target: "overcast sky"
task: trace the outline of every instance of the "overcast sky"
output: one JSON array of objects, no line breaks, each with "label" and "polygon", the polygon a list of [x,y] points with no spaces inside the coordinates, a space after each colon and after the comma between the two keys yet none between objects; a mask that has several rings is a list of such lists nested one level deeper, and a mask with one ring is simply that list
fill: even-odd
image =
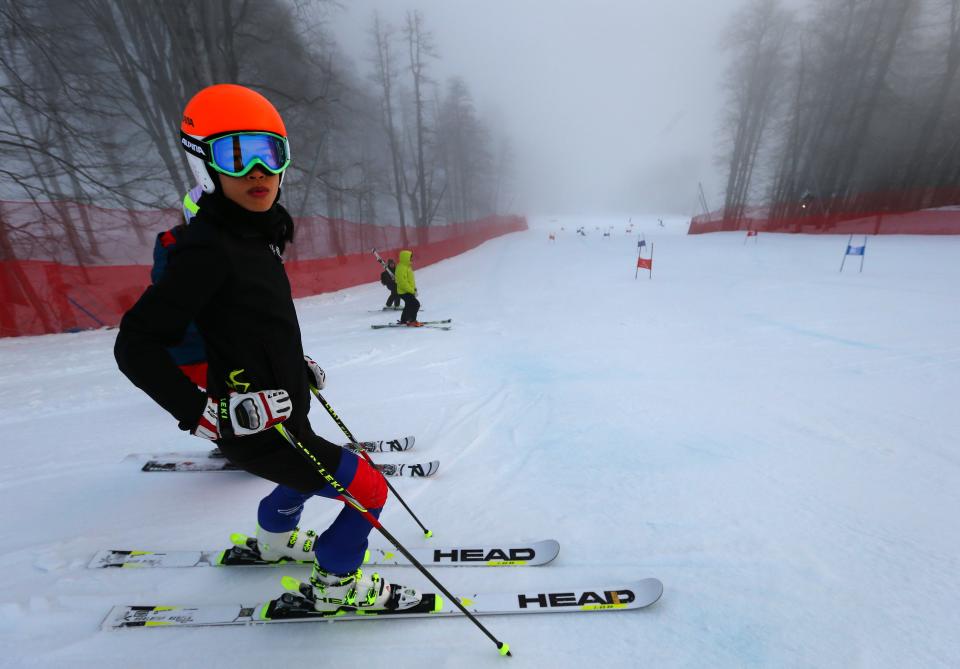
[{"label": "overcast sky", "polygon": [[349,0],[329,20],[341,47],[365,69],[369,48],[367,33],[374,9],[399,28],[407,9],[420,9],[441,57],[430,67],[439,81],[458,73],[467,81],[481,115],[502,126],[513,141],[520,196],[512,209],[529,213],[694,213],[697,208],[697,181],[703,181],[711,208],[719,205],[723,170],[716,163],[723,96],[720,84],[726,56],[719,48],[721,30],[742,0]]}]

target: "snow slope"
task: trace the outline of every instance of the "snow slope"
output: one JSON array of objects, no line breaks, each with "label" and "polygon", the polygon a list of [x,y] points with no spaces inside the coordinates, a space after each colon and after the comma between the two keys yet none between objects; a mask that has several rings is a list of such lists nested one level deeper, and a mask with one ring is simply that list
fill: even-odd
[{"label": "snow slope", "polygon": [[[286,666],[373,667],[785,667],[943,667],[960,665],[960,520],[960,454],[956,444],[960,357],[960,237],[871,237],[862,275],[856,257],[838,274],[846,237],[765,235],[744,245],[740,232],[687,237],[685,219],[634,218],[636,231],[655,243],[653,279],[634,279],[637,236],[624,233],[625,219],[537,219],[531,228],[417,272],[425,318],[453,317],[454,330],[370,330],[386,292],[376,283],[297,302],[307,351],[329,371],[326,397],[358,438],[373,439],[416,434],[418,446],[407,455],[380,455],[381,462],[440,458],[441,471],[433,480],[400,480],[395,485],[436,535],[432,542],[557,538],[563,549],[553,566],[526,570],[437,570],[449,589],[611,585],[653,575],[665,583],[664,599],[644,612],[485,619],[492,631],[513,646],[515,657],[506,659],[466,620],[175,630],[98,631],[111,604],[253,602],[278,594],[281,570],[86,570],[85,564],[98,548],[183,549],[225,547],[230,532],[254,530],[256,504],[272,485],[245,474],[143,474],[123,456],[134,451],[205,450],[115,370],[112,331],[0,340],[0,519],[0,665],[12,667],[254,667]],[[389,505],[384,524],[411,547],[426,542],[398,503]],[[305,523],[323,526],[337,509],[318,499],[305,510]],[[317,432],[339,441],[338,429],[316,404],[311,415]],[[394,578],[425,587],[426,581],[413,569],[385,569]],[[595,228],[616,227],[607,239]]]}]

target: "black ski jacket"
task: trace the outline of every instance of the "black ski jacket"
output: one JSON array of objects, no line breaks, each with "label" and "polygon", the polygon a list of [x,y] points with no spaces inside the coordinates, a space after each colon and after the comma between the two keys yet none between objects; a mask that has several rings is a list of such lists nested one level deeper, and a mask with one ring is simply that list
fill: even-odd
[{"label": "black ski jacket", "polygon": [[390,272],[388,270],[384,270],[380,276],[380,280],[381,284],[382,284],[393,292],[397,291],[396,290],[396,283]]},{"label": "black ski jacket", "polygon": [[177,367],[165,348],[179,344],[191,322],[195,322],[208,350],[208,393],[216,399],[228,394],[228,376],[235,370],[243,370],[240,380],[250,384],[249,390],[284,389],[290,394],[294,411],[285,424],[296,436],[311,434],[307,420],[310,398],[299,325],[281,255],[285,242],[292,237],[292,220],[279,204],[266,213],[249,212],[218,194],[203,196],[198,213],[181,237],[159,282],[147,288],[134,306],[123,316],[114,350],[119,367],[128,378],[177,419],[182,430],[195,429],[207,398]]}]

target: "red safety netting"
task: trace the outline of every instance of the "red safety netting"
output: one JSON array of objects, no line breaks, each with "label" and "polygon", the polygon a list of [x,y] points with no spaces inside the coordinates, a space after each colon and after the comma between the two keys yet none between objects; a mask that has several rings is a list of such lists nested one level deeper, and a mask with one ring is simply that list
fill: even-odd
[{"label": "red safety netting", "polygon": [[694,234],[724,231],[738,231],[749,230],[765,232],[820,234],[906,234],[947,235],[960,234],[960,189],[938,188],[898,192],[864,193],[841,200],[821,200],[813,197],[775,212],[768,207],[747,207],[739,218],[727,216],[722,210],[694,217],[687,233]]},{"label": "red safety netting", "polygon": [[687,234],[698,234],[711,232],[752,230],[766,232],[819,234],[896,234],[951,235],[960,234],[960,207],[945,207],[937,209],[898,213],[882,212],[856,215],[851,218],[839,218],[835,216],[813,215],[792,217],[772,220],[760,214],[748,214],[736,222],[724,221],[722,212],[714,212],[707,216],[701,215],[693,218]]},{"label": "red safety netting", "polygon": [[[115,325],[148,284],[154,237],[182,220],[178,210],[136,212],[62,203],[13,203],[0,201],[0,215],[4,218],[0,238],[0,336],[41,334]],[[518,216],[492,216],[480,220],[418,229],[382,226],[318,217],[296,218],[297,242],[288,249],[286,266],[296,298],[379,280],[380,269],[369,252],[374,246],[386,257],[405,247],[414,251],[417,268],[457,255],[495,237],[527,228],[526,219]]]}]

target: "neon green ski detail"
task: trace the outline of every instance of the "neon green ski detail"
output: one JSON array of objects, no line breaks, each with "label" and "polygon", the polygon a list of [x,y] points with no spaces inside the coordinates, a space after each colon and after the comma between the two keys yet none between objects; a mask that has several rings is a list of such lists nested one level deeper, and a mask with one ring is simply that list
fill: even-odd
[{"label": "neon green ski detail", "polygon": [[183,200],[183,205],[186,210],[195,215],[199,210],[199,205],[192,200],[188,191]]},{"label": "neon green ski detail", "polygon": [[152,555],[153,553],[154,552],[144,551],[130,551],[130,556]]},{"label": "neon green ski detail", "polygon": [[268,620],[270,619],[267,614],[271,602],[266,602],[261,608],[258,615],[258,619],[263,620]]},{"label": "neon green ski detail", "polygon": [[227,386],[237,392],[244,393],[248,392],[251,385],[249,382],[240,381],[240,375],[244,373],[246,369],[238,369],[231,372],[228,376]]},{"label": "neon green ski detail", "polygon": [[246,547],[247,535],[240,533],[232,533],[230,536],[230,541],[235,545],[241,547]]},{"label": "neon green ski detail", "polygon": [[429,538],[433,537],[433,533],[431,530],[427,530],[425,533],[425,537],[428,538]]},{"label": "neon green ski detail", "polygon": [[441,611],[443,607],[443,599],[439,595],[435,595],[434,600],[435,600],[433,612],[435,613]]},{"label": "neon green ski detail", "polygon": [[524,560],[518,560],[496,561],[492,560],[485,563],[485,564],[492,567],[507,566],[511,566],[524,565],[528,562]]},{"label": "neon green ski detail", "polygon": [[281,580],[281,584],[283,588],[289,591],[295,592],[299,592],[300,581],[293,577],[289,576],[284,576]]}]

